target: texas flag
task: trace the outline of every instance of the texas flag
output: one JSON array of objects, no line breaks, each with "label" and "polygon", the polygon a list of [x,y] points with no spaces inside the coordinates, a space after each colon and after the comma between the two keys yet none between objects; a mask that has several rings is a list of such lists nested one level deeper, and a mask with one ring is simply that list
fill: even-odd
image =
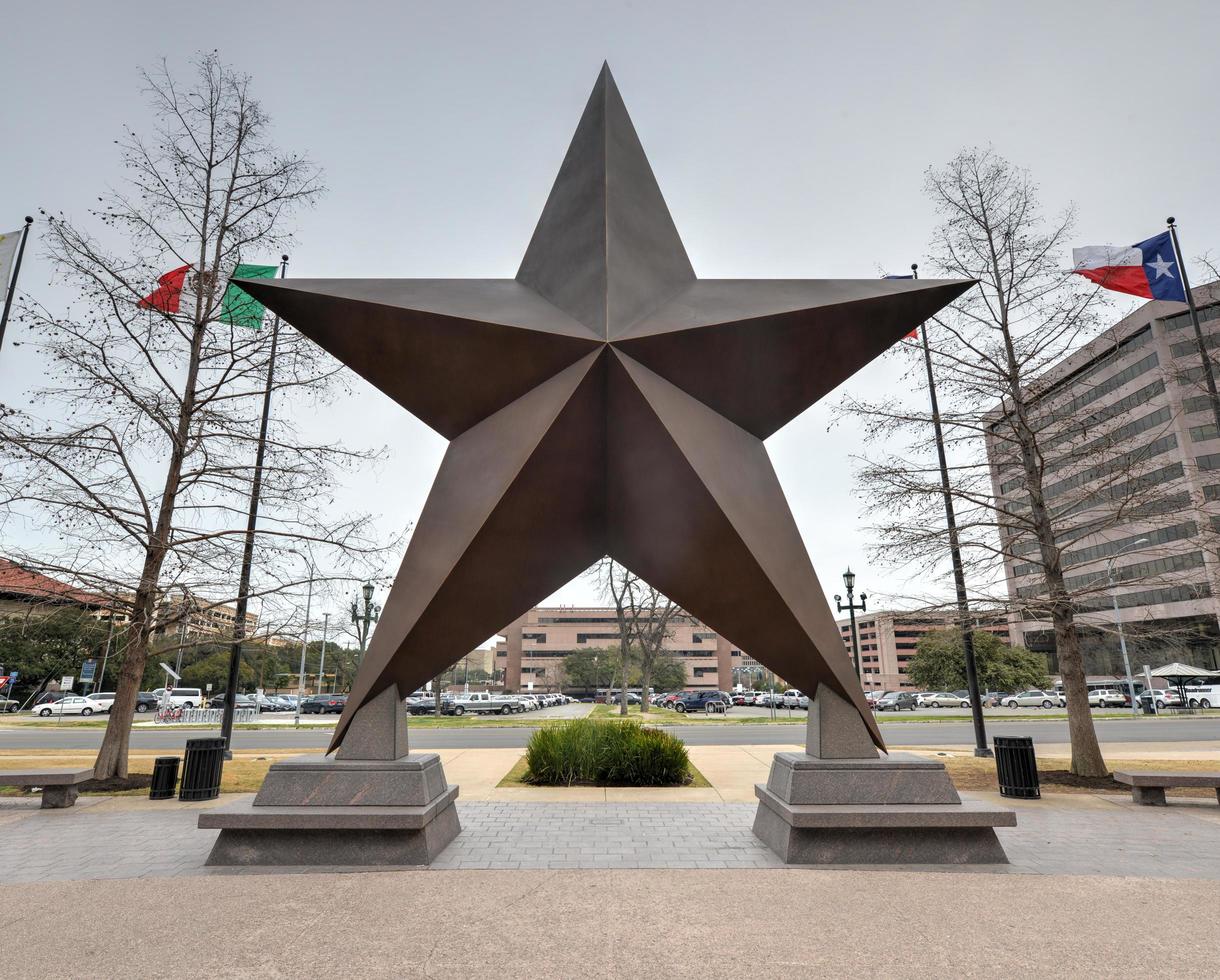
[{"label": "texas flag", "polygon": [[1073,271],[1106,288],[1151,299],[1186,302],[1186,295],[1169,231],[1129,247],[1103,246],[1088,246],[1073,250]]}]

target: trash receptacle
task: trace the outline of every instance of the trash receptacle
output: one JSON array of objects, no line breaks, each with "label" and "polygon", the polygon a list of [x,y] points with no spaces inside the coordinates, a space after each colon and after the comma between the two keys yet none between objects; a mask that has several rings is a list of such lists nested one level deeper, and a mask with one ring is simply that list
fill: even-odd
[{"label": "trash receptacle", "polygon": [[224,758],[225,738],[201,738],[187,740],[179,796],[180,801],[196,801],[213,799],[218,797]]},{"label": "trash receptacle", "polygon": [[179,757],[157,757],[154,762],[149,800],[161,800],[172,799],[175,794],[178,779]]},{"label": "trash receptacle", "polygon": [[993,740],[999,786],[1002,796],[1014,798],[1040,799],[1040,786],[1032,737],[1010,737],[996,736]]},{"label": "trash receptacle", "polygon": [[1156,709],[1152,698],[1140,698],[1140,703],[1143,714],[1150,715],[1156,714]]}]

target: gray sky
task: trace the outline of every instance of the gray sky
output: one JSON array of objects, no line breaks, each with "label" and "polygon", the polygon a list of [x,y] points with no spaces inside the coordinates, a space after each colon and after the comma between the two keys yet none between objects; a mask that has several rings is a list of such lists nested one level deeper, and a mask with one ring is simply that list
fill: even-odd
[{"label": "gray sky", "polygon": [[[801,2],[387,2],[208,3],[206,9],[155,2],[9,4],[0,45],[9,85],[2,112],[5,151],[0,183],[0,229],[9,230],[40,206],[82,218],[103,188],[122,179],[113,142],[123,124],[149,128],[136,70],[166,55],[181,73],[193,52],[218,47],[225,61],[251,74],[282,148],[307,152],[325,171],[329,194],[302,218],[289,272],[295,276],[512,277],[602,61],[608,59],[698,274],[707,277],[871,277],[919,262],[935,222],[921,191],[922,172],[968,145],[989,144],[1037,177],[1048,212],[1075,202],[1079,209],[1077,244],[1130,243],[1163,231],[1165,215],[1176,214],[1187,255],[1220,248],[1220,197],[1215,193],[1218,6],[1214,3],[1074,2],[812,4]],[[896,570],[868,564],[849,458],[858,437],[849,427],[827,432],[830,396],[769,441],[769,449],[818,572],[831,594],[848,562],[876,600],[923,590]],[[399,527],[419,514],[445,442],[361,381],[353,398],[317,425],[392,450],[387,465],[350,485],[352,503]],[[30,352],[7,345],[0,359],[0,400],[16,402],[41,369]],[[55,307],[58,294],[34,236],[20,286]],[[882,360],[848,383],[872,388],[894,383],[898,366]],[[589,585],[577,581],[553,598],[564,603],[592,601]],[[1116,316],[1137,305],[1118,299]]]}]

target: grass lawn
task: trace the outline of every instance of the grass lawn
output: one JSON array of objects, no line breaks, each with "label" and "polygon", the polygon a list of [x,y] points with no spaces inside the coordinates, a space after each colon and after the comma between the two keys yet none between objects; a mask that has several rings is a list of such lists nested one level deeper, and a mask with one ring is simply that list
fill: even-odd
[{"label": "grass lawn", "polygon": [[[501,787],[513,787],[536,788],[533,784],[526,782],[524,778],[528,768],[527,758],[523,755],[508,773],[501,780],[496,786]],[[693,780],[685,786],[692,788],[711,787],[710,783],[706,778],[692,763],[688,768]],[[555,787],[548,786],[544,788],[550,789]]]}]

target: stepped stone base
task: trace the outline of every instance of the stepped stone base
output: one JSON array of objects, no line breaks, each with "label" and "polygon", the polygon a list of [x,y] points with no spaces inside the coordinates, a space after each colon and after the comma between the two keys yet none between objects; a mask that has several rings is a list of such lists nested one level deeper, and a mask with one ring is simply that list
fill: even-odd
[{"label": "stepped stone base", "polygon": [[455,803],[459,788],[451,787],[426,806],[258,806],[250,800],[200,813],[199,827],[222,829],[206,862],[210,866],[365,866],[430,864],[461,831]]},{"label": "stepped stone base", "polygon": [[896,865],[901,864],[1007,864],[1008,860],[993,827],[1016,825],[1013,811],[973,804],[913,806],[909,805],[791,805],[777,798],[761,785],[755,786],[760,803],[752,831],[788,864]]},{"label": "stepped stone base", "polygon": [[396,686],[392,686],[359,709],[337,756],[305,755],[273,764],[256,797],[200,813],[198,827],[221,830],[206,863],[211,866],[346,866],[429,865],[461,831],[455,803],[459,788],[447,785],[440,757],[434,753],[408,755],[406,720]]},{"label": "stepped stone base", "polygon": [[994,864],[1009,863],[993,828],[1017,824],[1014,810],[971,803],[963,804],[942,763],[901,752],[880,757],[867,736],[867,730],[853,707],[823,684],[811,706],[805,753],[776,753],[767,784],[754,787],[759,803],[753,830],[785,863],[865,865],[924,864]]}]

